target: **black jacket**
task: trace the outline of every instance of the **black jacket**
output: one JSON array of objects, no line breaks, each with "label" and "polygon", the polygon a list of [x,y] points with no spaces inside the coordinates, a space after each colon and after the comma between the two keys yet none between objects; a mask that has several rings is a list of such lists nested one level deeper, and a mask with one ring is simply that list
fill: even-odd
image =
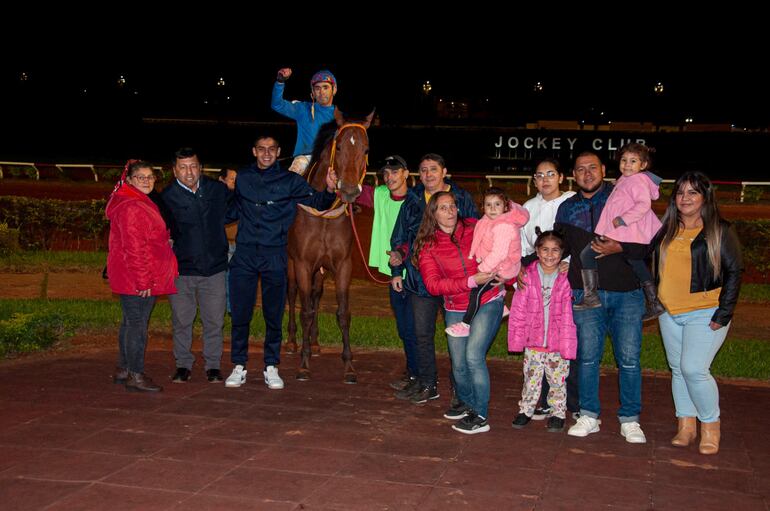
[{"label": "black jacket", "polygon": [[175,178],[161,193],[162,199],[170,213],[170,223],[171,237],[174,241],[173,249],[178,261],[179,274],[183,276],[211,276],[227,269],[227,255],[229,246],[225,233],[225,217],[232,195],[224,184],[201,175],[198,188],[194,194],[183,188]]},{"label": "black jacket", "polygon": [[[703,230],[696,236],[691,245],[691,257],[692,263],[690,293],[702,292],[711,290],[721,287],[719,298],[719,305],[711,320],[725,327],[731,321],[739,294],[743,269],[741,249],[737,234],[729,222],[721,220],[721,272],[715,279],[713,273],[713,268],[709,259],[705,234]],[[660,253],[660,245],[665,229],[661,229],[654,240],[655,253],[654,266],[656,283],[659,279],[658,264]]]}]

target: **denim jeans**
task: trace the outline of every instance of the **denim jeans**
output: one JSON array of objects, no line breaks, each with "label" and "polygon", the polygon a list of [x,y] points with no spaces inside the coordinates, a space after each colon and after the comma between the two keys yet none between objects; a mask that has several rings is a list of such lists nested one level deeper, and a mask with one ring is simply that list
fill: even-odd
[{"label": "denim jeans", "polygon": [[[483,417],[487,417],[490,391],[490,385],[489,374],[486,362],[486,355],[500,326],[504,304],[502,299],[496,299],[481,306],[478,310],[470,326],[470,332],[468,337],[459,338],[448,336],[448,345],[451,359],[455,390],[458,398]],[[446,311],[446,323],[450,325],[463,320],[464,312]]]},{"label": "denim jeans", "polygon": [[426,297],[411,293],[410,299],[414,316],[415,334],[417,341],[417,349],[416,349],[419,380],[422,386],[434,386],[437,382],[437,374],[435,350],[435,331],[436,319],[438,311],[443,309],[443,301],[441,297],[430,296]]},{"label": "denim jeans", "polygon": [[[599,387],[600,364],[603,354],[606,334],[610,334],[619,375],[619,390],[620,406],[618,416],[621,423],[638,422],[641,409],[641,375],[640,358],[642,334],[642,317],[645,311],[645,302],[641,289],[626,292],[598,291],[602,306],[594,309],[573,311],[573,318],[577,328],[578,339],[579,385],[581,415],[597,418],[600,413]],[[576,301],[583,297],[583,290],[573,290],[573,295]]]},{"label": "denim jeans", "polygon": [[397,292],[391,287],[389,287],[390,304],[395,317],[398,334],[403,343],[406,360],[407,371],[410,377],[418,377],[419,373],[417,358],[417,341],[415,333],[415,324],[411,301],[411,294],[406,291]]},{"label": "denim jeans", "polygon": [[119,332],[119,343],[118,366],[134,373],[144,373],[144,358],[148,335],[148,325],[151,313],[156,300],[155,296],[144,298],[137,296],[119,294],[122,311],[122,320]]},{"label": "denim jeans", "polygon": [[719,396],[717,384],[710,372],[710,366],[726,337],[730,324],[715,331],[709,325],[716,308],[709,308],[675,315],[665,313],[659,317],[659,323],[668,362],[672,372],[672,391],[677,417],[696,417],[702,422],[716,422],[720,419]]}]

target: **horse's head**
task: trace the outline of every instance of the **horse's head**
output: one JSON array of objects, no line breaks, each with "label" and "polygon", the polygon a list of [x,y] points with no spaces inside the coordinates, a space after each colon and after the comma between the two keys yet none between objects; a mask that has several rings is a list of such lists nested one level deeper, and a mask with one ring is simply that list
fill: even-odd
[{"label": "horse's head", "polygon": [[347,203],[353,203],[362,191],[361,183],[366,171],[369,148],[369,142],[367,130],[374,116],[374,110],[364,119],[359,121],[345,119],[339,110],[335,108],[335,120],[338,128],[334,138],[330,160],[330,164],[336,172],[338,180],[336,188],[340,199]]}]

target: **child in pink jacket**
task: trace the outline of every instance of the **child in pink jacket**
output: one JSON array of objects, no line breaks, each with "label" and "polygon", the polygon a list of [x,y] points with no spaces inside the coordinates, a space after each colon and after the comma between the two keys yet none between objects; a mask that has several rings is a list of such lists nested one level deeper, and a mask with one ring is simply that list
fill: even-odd
[{"label": "child in pink jacket", "polygon": [[503,190],[496,187],[492,187],[485,191],[483,198],[484,216],[476,223],[469,259],[476,259],[479,271],[497,274],[496,278],[479,288],[472,288],[469,298],[469,305],[462,322],[455,323],[446,328],[445,332],[454,337],[467,337],[469,333],[469,326],[479,307],[479,299],[487,290],[501,282],[509,280],[517,276],[520,268],[521,252],[521,244],[520,229],[529,221],[529,212],[521,206],[508,199]]},{"label": "child in pink jacket", "polygon": [[[650,157],[651,149],[641,144],[631,143],[622,147],[619,152],[619,167],[622,175],[617,181],[602,211],[594,232],[599,236],[621,242],[649,244],[662,225],[656,214],[652,211],[651,202],[659,197],[660,178],[647,170],[650,166]],[[600,307],[601,303],[597,294],[598,274],[596,258],[598,254],[588,244],[581,253],[582,274],[584,286],[583,299],[575,303],[575,311]],[[645,295],[646,307],[645,321],[657,317],[664,312],[664,308],[657,298],[657,290],[651,274],[643,259],[627,259],[640,282]]]},{"label": "child in pink jacket", "polygon": [[524,351],[523,371],[524,381],[518,414],[511,425],[519,430],[530,422],[540,397],[544,372],[550,387],[547,398],[547,403],[551,413],[547,423],[547,430],[553,432],[563,431],[566,415],[566,379],[569,374],[569,360],[575,360],[577,352],[577,336],[572,314],[572,292],[566,274],[558,271],[564,247],[564,241],[560,234],[554,231],[545,231],[538,236],[535,245],[538,260],[526,268],[528,286],[518,289],[514,295],[509,318],[508,339],[508,351]]}]

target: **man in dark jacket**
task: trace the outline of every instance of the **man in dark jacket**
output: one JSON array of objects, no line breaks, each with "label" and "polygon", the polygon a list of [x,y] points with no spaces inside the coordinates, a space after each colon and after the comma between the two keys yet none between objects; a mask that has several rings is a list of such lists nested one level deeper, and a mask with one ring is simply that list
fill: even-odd
[{"label": "man in dark jacket", "polygon": [[[644,297],[638,280],[622,254],[612,254],[598,259],[598,285],[601,307],[593,309],[575,310],[573,314],[578,336],[578,365],[578,371],[580,416],[567,433],[572,436],[583,437],[599,431],[600,419],[599,384],[600,364],[604,350],[605,335],[610,334],[618,370],[620,407],[618,413],[622,434],[628,443],[645,443],[646,439],[639,423],[641,407],[641,375],[640,358],[642,335],[642,316],[645,311]],[[571,256],[568,276],[576,302],[582,298],[584,288],[581,274],[580,253],[589,242],[599,254],[605,254],[605,250],[595,240],[594,230],[613,186],[603,182],[605,168],[597,154],[585,152],[577,156],[573,172],[579,191],[560,205],[553,227],[563,233]],[[646,253],[646,245],[623,243],[623,250]]]},{"label": "man in dark jacket", "polygon": [[238,171],[235,192],[235,207],[227,220],[239,220],[235,254],[231,260],[229,277],[232,327],[232,344],[231,359],[235,367],[226,381],[226,387],[238,387],[246,382],[249,328],[255,304],[257,285],[261,278],[262,310],[266,326],[263,373],[265,384],[271,389],[282,389],[284,384],[278,373],[282,332],[282,319],[286,298],[287,276],[287,233],[296,215],[297,204],[303,204],[321,210],[328,209],[335,199],[336,175],[332,169],[328,171],[325,191],[317,192],[298,174],[282,169],[277,161],[280,151],[279,143],[272,136],[260,136],[252,150],[256,163]]},{"label": "man in dark jacket", "polygon": [[[456,198],[459,216],[466,218],[479,218],[479,213],[469,193],[446,179],[447,169],[444,159],[439,154],[429,153],[421,158],[419,168],[421,183],[409,190],[399,213],[391,238],[390,265],[392,269],[391,287],[397,292],[405,290],[409,293],[413,310],[417,350],[418,377],[402,390],[396,392],[396,397],[409,400],[417,405],[439,397],[437,386],[437,374],[435,354],[435,323],[437,314],[443,305],[442,298],[430,295],[425,287],[420,274],[411,261],[412,246],[417,234],[427,202],[434,193],[441,191],[452,191]],[[446,414],[452,418],[462,418],[461,411],[451,409]],[[462,403],[453,403],[453,408],[460,407]],[[406,281],[401,277],[406,268]]]},{"label": "man in dark jacket", "polygon": [[190,378],[194,357],[191,350],[193,324],[199,307],[203,330],[203,354],[207,378],[210,383],[222,382],[220,366],[223,349],[223,325],[226,301],[225,288],[225,275],[228,247],[224,226],[230,195],[225,184],[201,175],[202,166],[194,150],[190,148],[181,148],[176,153],[173,169],[175,180],[162,191],[162,199],[170,214],[170,225],[173,248],[178,261],[179,273],[176,283],[178,294],[168,296],[172,309],[173,335],[173,346],[177,369],[172,379],[173,383],[186,383]]}]

